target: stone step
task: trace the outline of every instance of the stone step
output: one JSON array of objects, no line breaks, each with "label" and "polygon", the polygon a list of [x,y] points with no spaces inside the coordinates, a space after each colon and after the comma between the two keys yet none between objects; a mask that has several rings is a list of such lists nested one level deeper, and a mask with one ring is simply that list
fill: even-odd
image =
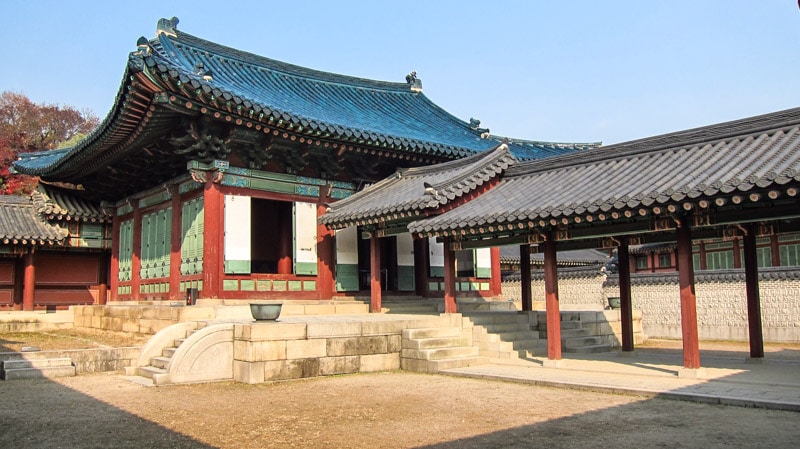
[{"label": "stone step", "polygon": [[489,333],[483,336],[480,340],[490,342],[511,342],[519,340],[529,340],[542,338],[539,333],[531,331],[517,331],[515,332]]},{"label": "stone step", "polygon": [[173,356],[177,349],[176,347],[167,347],[162,349],[162,356],[171,358]]},{"label": "stone step", "polygon": [[136,371],[136,375],[148,378],[153,379],[154,375],[159,374],[165,374],[167,373],[166,369],[150,366],[140,366],[142,367],[137,367]]},{"label": "stone step", "polygon": [[427,328],[405,329],[402,330],[402,339],[422,339],[431,338],[454,337],[461,337],[461,329],[456,327],[443,327],[441,328]]},{"label": "stone step", "polygon": [[187,338],[181,338],[179,339],[175,339],[173,342],[175,348],[179,347],[186,339]]},{"label": "stone step", "polygon": [[527,331],[531,330],[530,327],[525,324],[515,323],[509,323],[505,324],[485,324],[475,325],[475,328],[481,328],[485,329],[489,333],[501,333],[508,332]]},{"label": "stone step", "polygon": [[169,364],[172,358],[160,356],[158,357],[152,357],[151,360],[151,366],[163,369],[166,369]]},{"label": "stone step", "polygon": [[16,380],[67,377],[71,377],[76,375],[76,368],[72,366],[72,362],[70,358],[48,358],[46,359],[31,359],[9,360],[2,362],[2,369],[1,373],[4,380]]},{"label": "stone step", "polygon": [[529,324],[528,314],[496,312],[473,312],[471,313],[467,312],[463,314],[465,320],[467,320],[475,325],[500,324],[520,324],[528,326]]},{"label": "stone step", "polygon": [[436,305],[404,305],[400,306],[396,305],[381,308],[381,313],[400,314],[429,314],[438,313],[438,309]]},{"label": "stone step", "polygon": [[[563,340],[572,338],[585,337],[591,336],[591,331],[587,329],[579,328],[574,329],[561,329],[561,339]],[[545,329],[544,331],[540,330],[538,333],[539,337],[545,339],[547,338],[547,332]]]},{"label": "stone step", "polygon": [[447,359],[471,357],[479,355],[479,350],[477,347],[469,346],[465,346],[461,347],[436,348],[430,349],[401,349],[401,359],[415,359],[431,361],[432,360],[443,360]]},{"label": "stone step", "polygon": [[433,360],[407,359],[401,359],[401,366],[402,370],[427,373],[434,373],[445,370],[480,365],[484,365],[490,363],[490,358],[477,355],[476,356],[445,359]]},{"label": "stone step", "polygon": [[72,366],[72,362],[70,358],[66,357],[61,358],[26,359],[8,360],[2,362],[3,369],[7,370],[12,369],[25,369],[32,368],[37,369],[42,368],[66,366]]},{"label": "stone step", "polygon": [[[561,311],[560,314],[560,322],[571,321],[580,321],[581,317],[581,312],[565,312]],[[538,312],[537,315],[537,319],[539,323],[545,323],[547,320],[545,312]]]},{"label": "stone step", "polygon": [[471,341],[465,337],[439,337],[435,338],[413,339],[402,339],[402,347],[406,349],[426,349],[445,348],[469,346]]},{"label": "stone step", "polygon": [[611,352],[612,350],[611,345],[605,344],[599,344],[595,345],[591,345],[576,347],[566,348],[562,349],[563,352],[570,353],[576,353],[587,354],[592,353]]},{"label": "stone step", "polygon": [[[560,324],[560,328],[562,331],[567,330],[574,329],[578,329],[582,327],[582,323],[579,321],[562,321]],[[547,322],[539,322],[537,328],[538,330],[543,331],[547,330]]]},{"label": "stone step", "polygon": [[602,344],[602,338],[595,336],[586,336],[584,337],[580,337],[568,338],[562,339],[562,348],[577,348],[589,346],[600,345]]}]

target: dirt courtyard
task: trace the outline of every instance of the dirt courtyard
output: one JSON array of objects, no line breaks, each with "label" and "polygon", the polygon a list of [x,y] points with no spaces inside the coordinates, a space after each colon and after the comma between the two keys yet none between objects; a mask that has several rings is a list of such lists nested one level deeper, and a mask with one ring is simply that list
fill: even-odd
[{"label": "dirt courtyard", "polygon": [[396,372],[331,377],[260,385],[222,383],[160,387],[145,387],[127,380],[119,374],[98,374],[59,379],[0,382],[0,447],[17,448],[431,448],[616,447],[761,447],[782,448],[796,447],[800,437],[800,414],[794,413],[573,391],[493,381]]}]

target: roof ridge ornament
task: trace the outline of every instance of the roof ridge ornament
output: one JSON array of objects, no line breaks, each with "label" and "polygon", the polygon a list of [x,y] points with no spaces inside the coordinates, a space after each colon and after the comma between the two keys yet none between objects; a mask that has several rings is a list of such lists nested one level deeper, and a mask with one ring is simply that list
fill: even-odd
[{"label": "roof ridge ornament", "polygon": [[421,80],[417,78],[417,71],[412,71],[405,77],[406,81],[410,86],[411,92],[422,92],[422,85]]},{"label": "roof ridge ornament", "polygon": [[485,139],[491,137],[489,128],[481,128],[480,125],[481,121],[477,119],[471,117],[469,120],[469,127],[474,130],[480,133],[480,137]]},{"label": "roof ridge ornament", "polygon": [[156,34],[158,36],[162,34],[172,37],[177,37],[177,24],[179,23],[179,19],[177,17],[173,17],[170,19],[162,18],[158,20]]}]

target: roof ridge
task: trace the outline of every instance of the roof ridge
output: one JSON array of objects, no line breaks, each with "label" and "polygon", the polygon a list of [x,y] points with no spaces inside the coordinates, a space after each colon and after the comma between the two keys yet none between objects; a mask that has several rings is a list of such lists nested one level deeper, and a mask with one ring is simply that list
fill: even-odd
[{"label": "roof ridge", "polygon": [[[612,160],[644,154],[650,154],[682,148],[692,147],[770,132],[774,132],[800,125],[800,107],[785,110],[686,130],[649,137],[592,149],[582,152],[572,153],[535,160],[524,161],[509,169],[508,176],[518,176],[595,162]],[[687,136],[686,140],[678,140],[683,136]]]},{"label": "roof ridge", "polygon": [[175,29],[175,36],[165,33],[160,33],[153,40],[162,43],[162,39],[173,40],[173,45],[177,43],[201,49],[211,50],[215,55],[237,60],[240,62],[297,76],[311,77],[323,82],[373,88],[378,88],[414,94],[407,82],[400,82],[386,81],[347,75],[315,69],[267,57],[250,52],[241,50],[201,38],[185,32]]}]

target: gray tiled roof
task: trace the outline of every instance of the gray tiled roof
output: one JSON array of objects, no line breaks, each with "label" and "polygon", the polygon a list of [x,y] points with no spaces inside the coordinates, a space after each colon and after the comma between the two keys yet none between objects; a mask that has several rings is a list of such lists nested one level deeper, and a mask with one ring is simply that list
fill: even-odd
[{"label": "gray tiled roof", "polygon": [[335,229],[361,224],[375,223],[426,215],[461,198],[500,176],[516,159],[511,154],[507,145],[501,144],[494,150],[458,160],[425,167],[402,169],[392,176],[370,186],[352,196],[334,203],[320,219],[321,223]]},{"label": "gray tiled roof", "polygon": [[10,195],[0,195],[0,243],[7,245],[30,245],[61,244],[67,236],[68,231],[57,226],[49,223],[37,213],[35,208],[28,196]]},{"label": "gray tiled roof", "polygon": [[800,107],[756,117],[604,147],[595,150],[516,164],[507,170],[499,185],[465,205],[437,216],[412,222],[408,227],[412,233],[441,235],[456,231],[460,233],[492,226],[501,229],[521,230],[547,227],[557,224],[583,223],[626,211],[634,216],[660,213],[667,205],[692,207],[692,203],[718,198],[728,203],[759,201],[764,195],[749,195],[750,191],[776,189],[766,193],[783,198],[796,194],[798,190],[788,187],[800,185]]},{"label": "gray tiled roof", "polygon": [[[564,266],[571,266],[597,264],[608,262],[610,258],[607,253],[594,249],[581,249],[577,250],[558,251],[556,259],[558,264]],[[520,252],[519,245],[513,246],[504,246],[500,247],[500,260],[505,263],[516,264],[520,263]],[[543,253],[534,253],[530,255],[532,263],[542,263],[544,259]]]},{"label": "gray tiled roof", "polygon": [[40,184],[31,196],[33,204],[37,212],[48,219],[79,221],[102,222],[111,220],[112,216],[96,204],[75,196],[68,191],[56,187]]}]

